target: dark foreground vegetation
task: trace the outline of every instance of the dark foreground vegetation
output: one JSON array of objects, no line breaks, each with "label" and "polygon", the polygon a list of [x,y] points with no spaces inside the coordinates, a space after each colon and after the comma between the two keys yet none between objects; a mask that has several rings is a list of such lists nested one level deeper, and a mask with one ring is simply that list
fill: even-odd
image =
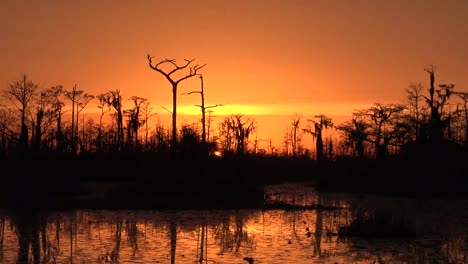
[{"label": "dark foreground vegetation", "polygon": [[[290,127],[286,128],[282,149],[268,139],[266,147],[255,137],[258,125],[255,120],[240,114],[227,116],[216,126],[211,124],[210,109],[221,105],[205,105],[203,78],[199,72],[204,66],[192,65],[193,60],[187,60],[181,66],[174,60],[165,60],[155,63],[152,56],[147,57],[151,69],[164,76],[173,87],[172,129],[168,129],[163,124],[149,125],[150,119],[154,114],[147,99],[136,96],[130,97],[130,107],[125,107],[119,90],[109,91],[95,96],[78,89],[76,85],[69,91],[59,85],[46,89],[33,82],[25,75],[4,90],[0,106],[0,162],[3,188],[0,201],[4,206],[125,207],[171,208],[176,207],[249,207],[263,204],[263,185],[289,181],[302,181],[315,184],[322,191],[369,192],[392,195],[409,195],[421,197],[466,197],[468,184],[468,92],[455,91],[454,84],[435,84],[435,68],[425,69],[429,75],[429,86],[426,90],[422,84],[411,84],[406,91],[408,104],[378,104],[352,113],[352,119],[339,125],[333,124],[332,119],[324,115],[318,115],[302,124],[300,115],[294,116]],[[201,123],[177,125],[177,88],[179,83],[191,77],[200,77],[201,88],[185,94],[201,94]],[[82,111],[96,98],[98,102],[99,117],[85,121]],[[315,144],[311,149],[303,145],[302,138],[305,134],[313,137]],[[340,134],[339,138],[326,137],[327,130],[334,130]],[[187,74],[178,79],[170,74],[187,70]]]}]

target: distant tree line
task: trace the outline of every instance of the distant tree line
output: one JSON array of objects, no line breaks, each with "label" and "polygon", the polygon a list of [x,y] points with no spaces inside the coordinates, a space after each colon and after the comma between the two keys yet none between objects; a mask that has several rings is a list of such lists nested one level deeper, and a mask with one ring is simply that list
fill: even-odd
[{"label": "distant tree line", "polygon": [[[286,131],[283,142],[284,155],[297,156],[310,156],[309,150],[303,146],[302,139],[303,133],[311,135],[315,143],[315,156],[316,160],[332,159],[338,156],[350,156],[356,158],[369,158],[384,159],[391,155],[396,155],[410,152],[418,149],[431,150],[436,153],[442,149],[468,146],[468,110],[467,106],[468,92],[457,91],[454,84],[440,84],[435,87],[435,71],[433,67],[424,70],[429,74],[429,87],[425,89],[421,83],[411,83],[405,91],[407,100],[404,104],[386,104],[376,103],[368,108],[354,111],[350,120],[336,126],[332,123],[332,119],[324,115],[316,115],[313,119],[308,119],[306,125],[300,128],[301,115],[293,116],[291,125]],[[323,131],[327,129],[332,129],[340,133],[340,138],[323,138]]]},{"label": "distant tree line", "polygon": [[[256,134],[259,124],[254,118],[239,114],[225,116],[217,126],[213,126],[210,112],[211,108],[222,105],[206,106],[204,101],[203,78],[199,71],[205,65],[189,67],[194,60],[186,60],[184,65],[178,65],[175,60],[165,60],[153,64],[152,57],[148,56],[149,67],[165,76],[171,84],[173,95],[172,128],[168,128],[159,122],[151,128],[148,120],[155,115],[148,99],[136,95],[124,100],[119,90],[113,90],[94,95],[87,93],[76,85],[67,89],[61,85],[45,88],[31,80],[27,75],[23,75],[19,80],[9,83],[1,93],[0,104],[0,154],[5,155],[28,153],[63,153],[74,155],[89,153],[130,152],[151,152],[167,155],[174,153],[238,155],[250,154],[312,158],[321,161],[342,156],[383,159],[416,149],[420,146],[433,146],[436,150],[442,145],[466,147],[468,143],[468,92],[457,91],[452,83],[435,85],[435,71],[433,67],[425,69],[429,77],[429,85],[426,89],[421,83],[412,83],[406,90],[407,101],[403,104],[375,104],[368,108],[355,111],[349,121],[336,125],[326,115],[315,115],[313,119],[302,120],[302,116],[297,114],[291,118],[291,124],[285,132],[282,151],[268,138],[265,147],[260,147]],[[201,123],[184,124],[178,129],[176,125],[177,86],[181,81],[196,76],[200,77],[202,88],[185,94],[200,93]],[[95,101],[99,110],[96,118],[88,117],[85,121],[84,110]],[[303,136],[311,136],[315,146],[304,146]],[[339,137],[325,137],[326,130],[338,131]],[[185,69],[190,72],[176,78],[171,75]],[[161,68],[165,65],[174,66],[170,69]]]}]

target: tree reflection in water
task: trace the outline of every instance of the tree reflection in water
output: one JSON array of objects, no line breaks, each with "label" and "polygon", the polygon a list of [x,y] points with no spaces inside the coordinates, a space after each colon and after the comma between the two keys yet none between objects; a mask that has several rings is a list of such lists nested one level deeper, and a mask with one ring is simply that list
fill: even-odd
[{"label": "tree reflection in water", "polygon": [[[369,263],[380,260],[387,263],[466,263],[468,259],[468,204],[453,202],[416,201],[412,204],[407,200],[403,200],[392,207],[381,200],[346,197],[349,207],[341,206],[342,210],[326,209],[297,209],[201,211],[92,211],[54,212],[0,211],[0,263],[28,263],[32,264],[73,263],[195,263],[204,264],[213,262],[222,263],[244,263],[254,259],[254,263]],[[385,235],[375,240],[376,233],[371,231],[372,237],[360,237],[344,236],[338,232],[343,226],[364,228],[356,231],[391,229],[393,234],[407,226],[424,236],[392,239]],[[328,195],[322,194],[313,200],[325,206],[333,205]],[[357,225],[359,219],[364,219],[365,226]],[[379,210],[387,211],[379,214]]]},{"label": "tree reflection in water", "polygon": [[[255,243],[254,238],[248,236],[248,232],[244,230],[245,226],[244,225],[245,223],[251,215],[249,212],[242,212],[238,211],[231,216],[224,217],[219,225],[214,227],[214,237],[220,247],[220,254],[223,254],[227,251],[231,251],[238,254],[240,246],[249,248],[254,247]],[[231,222],[234,225],[231,232]]]},{"label": "tree reflection in water", "polygon": [[207,262],[208,264],[208,225],[204,222],[199,228],[198,234],[197,237],[197,244],[196,261],[202,264],[204,260],[206,264]]},{"label": "tree reflection in water", "polygon": [[[316,210],[316,217],[315,226],[314,239],[313,256],[321,256],[321,242],[323,230],[323,214],[322,216],[323,211],[321,210]],[[319,196],[318,194],[318,204],[321,204],[320,194]]]},{"label": "tree reflection in water", "polygon": [[176,220],[171,220],[169,226],[170,245],[170,254],[171,264],[175,264],[176,253],[177,239],[177,225],[175,221]]},{"label": "tree reflection in water", "polygon": [[127,219],[126,222],[126,232],[129,243],[132,249],[132,258],[135,258],[136,254],[138,250],[138,242],[139,232],[136,219]]},{"label": "tree reflection in water", "polygon": [[4,262],[3,257],[3,250],[4,252],[3,246],[4,242],[5,228],[5,218],[4,216],[0,216],[0,263],[2,263]]},{"label": "tree reflection in water", "polygon": [[[11,218],[11,223],[15,230],[18,238],[18,263],[31,263],[38,264],[41,262],[40,255],[40,247],[41,249],[40,240],[40,235],[45,238],[46,234],[44,233],[40,234],[41,230],[45,230],[45,228],[41,228],[41,225],[46,225],[46,220],[37,213],[36,212],[18,211]],[[43,241],[43,247],[45,244]]]}]

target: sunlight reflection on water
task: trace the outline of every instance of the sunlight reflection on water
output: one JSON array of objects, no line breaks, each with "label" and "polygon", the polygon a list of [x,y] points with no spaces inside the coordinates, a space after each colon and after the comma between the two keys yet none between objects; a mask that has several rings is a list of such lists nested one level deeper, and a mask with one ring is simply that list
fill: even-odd
[{"label": "sunlight reflection on water", "polygon": [[[465,263],[468,259],[468,205],[463,201],[424,201],[343,194],[319,194],[310,188],[287,185],[280,187],[271,187],[266,190],[267,202],[279,201],[302,206],[321,205],[340,207],[335,210],[289,209],[249,210],[116,211],[96,210],[82,210],[62,212],[26,212],[6,210],[0,211],[0,263],[35,263],[43,263],[248,263],[247,259],[252,258],[257,263],[377,263],[379,259],[385,263]],[[340,229],[357,221],[364,211],[367,215],[376,211],[386,211],[383,215],[393,223],[404,223],[417,233],[417,237],[347,237],[339,236]]]}]

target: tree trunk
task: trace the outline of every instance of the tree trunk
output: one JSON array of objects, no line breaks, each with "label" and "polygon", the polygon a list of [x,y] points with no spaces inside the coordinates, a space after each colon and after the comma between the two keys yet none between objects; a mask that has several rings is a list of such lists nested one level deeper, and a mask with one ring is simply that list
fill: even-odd
[{"label": "tree trunk", "polygon": [[172,155],[175,155],[177,140],[177,127],[176,123],[177,119],[177,83],[175,84],[173,84],[173,102],[172,121],[172,138],[171,151]]}]

